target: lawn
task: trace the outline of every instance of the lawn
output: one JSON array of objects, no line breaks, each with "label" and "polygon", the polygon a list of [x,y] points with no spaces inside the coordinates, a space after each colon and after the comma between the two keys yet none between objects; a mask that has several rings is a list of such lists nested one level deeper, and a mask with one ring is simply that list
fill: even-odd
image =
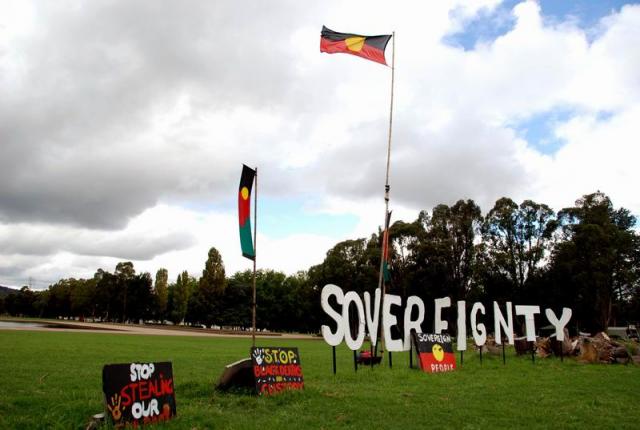
[{"label": "lawn", "polygon": [[262,346],[297,346],[300,350],[306,389],[269,398],[214,392],[213,386],[225,364],[248,356],[251,339],[124,335],[101,333],[74,333],[0,330],[0,428],[83,429],[92,414],[102,411],[101,370],[104,364],[137,361],[173,361],[178,417],[169,423],[151,426],[158,429],[297,429],[370,428],[376,429],[451,428],[638,428],[640,421],[638,394],[640,386],[640,367],[632,365],[583,365],[571,360],[548,359],[531,362],[530,357],[518,357],[508,350],[506,367],[500,357],[485,357],[482,365],[474,354],[466,353],[464,363],[455,373],[429,375],[408,367],[408,354],[394,354],[392,367],[361,368],[354,373],[352,353],[345,348],[338,349],[338,375],[332,375],[331,348],[321,340],[285,340],[274,338],[257,341]]}]

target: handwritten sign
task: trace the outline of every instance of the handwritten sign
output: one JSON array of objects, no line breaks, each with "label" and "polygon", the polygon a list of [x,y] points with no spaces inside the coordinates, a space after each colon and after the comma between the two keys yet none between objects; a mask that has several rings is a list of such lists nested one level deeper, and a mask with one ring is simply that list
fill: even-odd
[{"label": "handwritten sign", "polygon": [[117,428],[129,423],[135,426],[168,420],[176,415],[176,406],[171,362],[160,362],[158,363],[133,363],[104,365],[102,374],[104,395],[108,412]]},{"label": "handwritten sign", "polygon": [[299,354],[297,348],[273,347],[252,347],[251,355],[256,388],[258,395],[269,395],[277,393],[281,391],[290,389],[299,390],[304,388],[303,376],[302,371]]},{"label": "handwritten sign", "polygon": [[431,373],[449,372],[455,370],[456,366],[456,362],[455,355],[452,348],[451,337],[446,334],[438,334],[416,333],[414,338],[419,358],[420,367],[424,372]]}]

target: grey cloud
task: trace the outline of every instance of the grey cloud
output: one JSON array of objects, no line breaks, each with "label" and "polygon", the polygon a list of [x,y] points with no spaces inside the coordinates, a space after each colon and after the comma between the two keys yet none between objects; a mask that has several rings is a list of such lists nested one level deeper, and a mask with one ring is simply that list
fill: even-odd
[{"label": "grey cloud", "polygon": [[59,228],[44,225],[34,226],[26,224],[12,226],[4,231],[0,231],[0,248],[5,255],[24,256],[48,256],[61,252],[66,252],[78,255],[91,256],[104,256],[127,260],[148,260],[158,255],[171,251],[186,249],[195,243],[195,239],[192,234],[180,232],[168,232],[160,234],[121,231],[116,233],[105,231],[95,231],[83,229]]},{"label": "grey cloud", "polygon": [[[393,141],[390,174],[391,200],[416,209],[428,209],[440,203],[452,203],[459,199],[472,198],[485,210],[490,209],[499,197],[519,195],[521,190],[527,186],[525,167],[515,158],[517,150],[512,132],[488,126],[476,118],[459,114],[455,122],[438,133],[421,131],[405,121],[398,121]],[[342,147],[326,158],[315,175],[325,177],[319,171],[343,172],[328,176],[328,191],[353,199],[364,199],[383,195],[386,163],[387,142],[381,138],[386,132],[384,125],[364,125],[354,144]]]},{"label": "grey cloud", "polygon": [[195,238],[190,235],[178,233],[171,233],[158,237],[146,237],[146,236],[126,238],[119,238],[115,240],[107,238],[94,244],[77,246],[72,252],[84,255],[103,256],[111,256],[119,259],[130,260],[148,260],[158,255],[171,251],[177,251],[188,248],[196,243]]},{"label": "grey cloud", "polygon": [[[150,2],[94,2],[76,7],[59,3],[38,3],[37,8],[37,31],[28,38],[12,40],[19,58],[8,55],[0,56],[0,74],[13,66],[12,61],[20,61],[22,72],[17,80],[0,80],[0,183],[0,219],[4,221],[42,221],[111,229],[123,227],[129,219],[167,195],[198,193],[204,185],[211,192],[230,184],[228,177],[213,167],[208,172],[209,184],[203,175],[190,182],[183,179],[190,174],[190,162],[196,160],[196,170],[200,170],[197,154],[186,156],[180,155],[181,147],[158,143],[157,150],[142,155],[134,146],[139,133],[148,127],[151,115],[173,105],[181,94],[189,94],[197,116],[202,111],[226,110],[239,105],[247,105],[259,109],[281,105],[290,94],[289,82],[293,79],[292,56],[283,43],[290,35],[289,17],[310,15],[309,7],[297,2],[279,2],[277,9],[264,2],[244,2],[242,8],[232,2],[161,3]],[[177,167],[176,161],[187,161]],[[128,151],[125,142],[132,142]]]}]

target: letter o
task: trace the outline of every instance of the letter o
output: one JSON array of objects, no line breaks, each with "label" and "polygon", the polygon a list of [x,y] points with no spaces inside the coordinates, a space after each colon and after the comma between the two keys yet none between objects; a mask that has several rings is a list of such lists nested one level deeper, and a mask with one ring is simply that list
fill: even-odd
[{"label": "letter o", "polygon": [[149,378],[150,374],[150,370],[148,365],[146,364],[145,364],[141,366],[141,378],[145,380]]},{"label": "letter o", "polygon": [[[362,346],[365,335],[365,323],[364,306],[360,297],[353,291],[349,291],[344,295],[343,312],[342,318],[345,329],[344,337],[346,345],[352,350],[357,350]],[[356,339],[351,338],[351,333],[349,321],[349,310],[352,302],[356,305],[358,316],[358,324]]]},{"label": "letter o", "polygon": [[140,419],[142,416],[142,405],[138,402],[134,402],[136,403],[133,403],[131,411],[132,415],[135,419]]}]

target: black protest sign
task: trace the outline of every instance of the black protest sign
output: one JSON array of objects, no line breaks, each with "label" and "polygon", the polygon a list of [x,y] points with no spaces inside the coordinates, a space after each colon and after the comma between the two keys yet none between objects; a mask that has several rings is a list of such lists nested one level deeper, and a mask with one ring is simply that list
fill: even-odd
[{"label": "black protest sign", "polygon": [[452,346],[451,337],[446,334],[415,333],[414,340],[419,359],[420,367],[424,372],[431,373],[449,372],[455,370],[456,366],[456,360]]},{"label": "black protest sign", "polygon": [[172,362],[160,362],[158,363],[133,363],[104,365],[102,374],[104,395],[108,412],[116,426],[124,425],[128,423],[133,424],[134,426],[168,420],[176,415],[176,406],[173,381]]},{"label": "black protest sign", "polygon": [[268,395],[289,389],[303,389],[304,385],[302,371],[299,354],[297,348],[273,347],[252,347],[251,353],[256,389],[259,395]]}]

